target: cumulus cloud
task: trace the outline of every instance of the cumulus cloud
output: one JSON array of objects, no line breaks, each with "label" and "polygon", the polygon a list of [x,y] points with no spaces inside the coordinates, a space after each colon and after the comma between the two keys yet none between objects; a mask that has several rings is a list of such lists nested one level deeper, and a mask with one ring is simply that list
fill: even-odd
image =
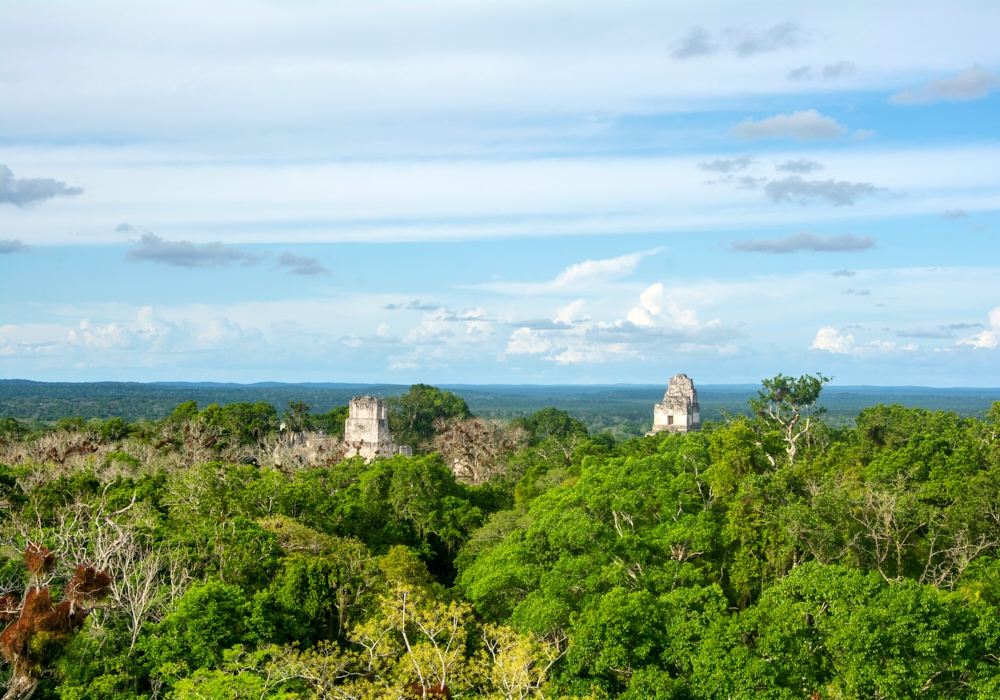
[{"label": "cumulus cloud", "polygon": [[671,57],[676,60],[685,60],[697,56],[708,55],[716,52],[719,48],[718,44],[713,42],[709,33],[704,27],[698,26],[693,27],[685,38],[676,44],[670,53]]},{"label": "cumulus cloud", "polygon": [[85,317],[73,326],[28,324],[21,326],[5,326],[0,329],[0,355],[55,355],[117,366],[121,363],[138,362],[144,364],[158,361],[153,359],[157,355],[171,362],[187,353],[201,353],[207,350],[244,352],[252,346],[259,345],[263,335],[258,329],[246,329],[224,317],[215,317],[202,322],[187,321],[181,325],[162,319],[150,305],[139,308],[133,319],[121,319],[106,323],[97,322]]},{"label": "cumulus cloud", "polygon": [[861,344],[857,343],[853,334],[844,334],[833,326],[825,326],[818,331],[809,349],[825,351],[835,354],[845,354],[857,356],[862,356],[880,354],[896,351],[914,352],[920,349],[913,342],[901,347],[891,341],[876,340]]},{"label": "cumulus cloud", "polygon": [[[732,252],[752,252],[778,254],[794,253],[803,251],[816,252],[855,252],[875,248],[875,241],[869,236],[856,236],[852,234],[830,235],[802,231],[786,237],[775,239],[748,239],[733,242],[731,248]],[[836,276],[854,276],[853,272],[844,270],[832,273]]]},{"label": "cumulus cloud", "polygon": [[871,295],[870,290],[857,290],[853,289],[848,289],[843,292],[845,295],[866,296],[866,297]]},{"label": "cumulus cloud", "polygon": [[953,220],[963,218],[967,218],[968,214],[964,210],[958,209],[954,209],[945,211],[941,214],[941,218],[949,220]]},{"label": "cumulus cloud", "polygon": [[991,350],[996,349],[1000,341],[1000,305],[988,313],[988,328],[970,337],[961,339],[956,342],[956,345],[967,345],[971,346],[975,349],[986,349]]},{"label": "cumulus cloud", "polygon": [[1000,89],[1000,76],[976,64],[970,68],[956,75],[945,78],[934,79],[926,85],[916,90],[909,90],[890,96],[889,101],[898,104],[928,104],[940,101],[967,101],[985,98],[991,91]]},{"label": "cumulus cloud", "polygon": [[[199,245],[189,241],[167,241],[147,231],[141,234],[137,247],[126,253],[125,260],[132,262],[150,262],[188,268],[208,268],[224,266],[234,263],[240,263],[245,266],[259,263],[262,256],[245,251],[241,248],[216,242]],[[127,224],[123,224],[116,229],[123,232],[136,230]]]},{"label": "cumulus cloud", "polygon": [[775,166],[778,171],[789,172],[799,174],[809,174],[823,169],[824,165],[816,161],[803,158],[795,160],[789,160]]},{"label": "cumulus cloud", "polygon": [[754,140],[768,138],[791,138],[800,141],[838,138],[847,132],[847,128],[832,118],[821,114],[815,108],[787,114],[779,114],[756,121],[751,118],[745,119],[730,130],[729,135],[748,140]]},{"label": "cumulus cloud", "polygon": [[314,257],[298,256],[288,252],[285,252],[280,255],[278,262],[280,266],[292,268],[288,273],[305,276],[328,275],[330,271],[324,266]]},{"label": "cumulus cloud", "polygon": [[536,329],[525,326],[519,328],[512,332],[508,340],[505,352],[507,354],[539,354],[550,351],[553,346],[553,342],[549,338],[542,334]]},{"label": "cumulus cloud", "polygon": [[738,56],[746,58],[761,53],[770,52],[799,45],[802,41],[802,32],[797,22],[789,21],[781,23],[761,32],[752,32],[731,30],[727,33],[733,38],[733,48]]},{"label": "cumulus cloud", "polygon": [[858,198],[874,195],[886,189],[875,187],[872,183],[828,180],[806,180],[798,175],[792,175],[784,178],[768,182],[763,188],[765,195],[775,203],[789,202],[794,201],[804,205],[813,200],[823,200],[834,206],[853,206]]},{"label": "cumulus cloud", "polygon": [[745,170],[758,162],[749,155],[725,159],[717,159],[710,161],[698,163],[699,168],[706,171],[729,174]]},{"label": "cumulus cloud", "polygon": [[842,270],[837,270],[830,274],[835,277],[841,277],[852,278],[856,276],[856,272],[851,270],[841,269]]},{"label": "cumulus cloud", "polygon": [[812,68],[809,66],[804,66],[790,71],[787,77],[789,80],[798,81],[802,81],[811,80],[813,77]]},{"label": "cumulus cloud", "polygon": [[0,255],[7,254],[24,253],[30,251],[31,247],[24,244],[18,239],[0,239]]},{"label": "cumulus cloud", "polygon": [[587,301],[581,298],[558,310],[555,324],[537,325],[519,324],[509,337],[503,355],[541,355],[542,359],[562,364],[598,363],[640,356],[640,352],[656,352],[668,348],[683,352],[694,351],[730,354],[739,349],[730,341],[739,336],[739,326],[725,325],[719,318],[702,324],[695,310],[682,305],[661,282],[648,287],[640,294],[638,302],[623,317],[611,322],[595,321],[582,313]]},{"label": "cumulus cloud", "polygon": [[69,187],[66,183],[50,178],[17,178],[8,166],[0,164],[0,204],[12,204],[20,208],[25,208],[56,197],[72,197],[80,195],[85,191],[82,187]]}]

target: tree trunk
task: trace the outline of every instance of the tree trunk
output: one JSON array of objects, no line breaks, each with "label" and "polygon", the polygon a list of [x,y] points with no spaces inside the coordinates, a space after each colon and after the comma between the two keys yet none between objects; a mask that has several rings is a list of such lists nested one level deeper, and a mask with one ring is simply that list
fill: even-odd
[{"label": "tree trunk", "polygon": [[28,700],[35,691],[38,685],[39,680],[30,676],[18,674],[14,674],[12,678],[7,693],[3,696],[3,700]]}]

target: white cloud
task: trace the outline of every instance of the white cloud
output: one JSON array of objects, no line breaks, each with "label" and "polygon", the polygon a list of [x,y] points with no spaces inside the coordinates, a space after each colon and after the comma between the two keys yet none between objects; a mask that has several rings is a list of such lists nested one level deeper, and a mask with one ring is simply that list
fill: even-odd
[{"label": "white cloud", "polygon": [[876,355],[898,351],[914,352],[920,349],[912,342],[900,348],[894,341],[875,340],[861,344],[857,343],[853,334],[845,334],[833,326],[825,326],[818,331],[809,349],[825,351],[835,354],[845,354],[860,357]]},{"label": "white cloud", "polygon": [[674,327],[680,326],[695,327],[700,326],[696,312],[692,309],[683,309],[669,299],[669,294],[662,283],[658,283],[649,287],[640,294],[639,304],[631,309],[625,319],[636,326],[647,328],[664,324]]},{"label": "white cloud", "polygon": [[519,328],[512,333],[507,343],[505,352],[508,354],[537,354],[549,351],[553,346],[551,341],[544,337],[543,332],[530,329],[531,328]]},{"label": "white cloud", "polygon": [[644,257],[657,254],[664,249],[662,247],[646,251],[628,254],[612,258],[586,261],[569,266],[552,281],[540,283],[518,283],[498,282],[475,285],[475,288],[484,289],[509,294],[536,295],[584,290],[589,291],[595,286],[608,284],[632,274]]},{"label": "white cloud", "polygon": [[810,346],[810,349],[823,350],[833,353],[852,354],[855,348],[855,337],[851,334],[844,335],[834,327],[827,326],[822,328],[818,331],[814,340]]},{"label": "white cloud", "polygon": [[586,304],[586,300],[581,298],[574,301],[558,310],[553,322],[570,325],[580,316],[580,313]]},{"label": "white cloud", "polygon": [[754,140],[768,138],[789,138],[801,141],[838,138],[847,132],[847,128],[832,118],[822,115],[815,108],[788,114],[779,114],[756,121],[750,118],[744,120],[730,130],[729,134],[747,140]]},{"label": "white cloud", "polygon": [[971,68],[951,77],[934,79],[922,88],[913,91],[909,90],[890,96],[890,102],[901,104],[930,104],[941,100],[950,101],[967,101],[985,98],[991,91],[1000,89],[1000,76],[975,63]]},{"label": "white cloud", "polygon": [[554,288],[560,288],[586,286],[597,284],[604,284],[631,275],[644,257],[655,254],[663,248],[658,248],[653,250],[623,255],[615,258],[596,260],[590,260],[572,265],[557,277],[550,285]]},{"label": "white cloud", "polygon": [[956,345],[969,345],[976,349],[985,349],[992,350],[997,348],[1000,343],[1000,307],[995,307],[988,315],[989,328],[982,331],[968,338],[964,338],[957,341]]}]

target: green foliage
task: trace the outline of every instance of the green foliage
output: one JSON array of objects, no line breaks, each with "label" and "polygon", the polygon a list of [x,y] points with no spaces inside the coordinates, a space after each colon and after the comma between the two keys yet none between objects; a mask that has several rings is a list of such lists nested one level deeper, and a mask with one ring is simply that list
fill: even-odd
[{"label": "green foliage", "polygon": [[532,446],[551,438],[567,439],[574,438],[585,438],[589,435],[586,426],[578,420],[569,416],[567,412],[554,408],[546,408],[527,417],[514,420],[512,424],[523,428],[529,433]]},{"label": "green foliage", "polygon": [[250,605],[241,587],[217,581],[209,581],[191,587],[173,611],[151,629],[142,646],[146,663],[152,674],[168,678],[184,677],[191,671],[214,668],[223,660],[223,650],[244,641],[247,635],[245,621]]},{"label": "green foliage", "polygon": [[277,411],[271,404],[264,402],[250,403],[238,402],[221,406],[213,403],[198,413],[198,421],[207,427],[218,431],[223,442],[229,445],[251,445],[259,442],[267,435],[277,429]]},{"label": "green foliage", "polygon": [[349,406],[345,405],[333,409],[326,413],[309,416],[309,427],[315,430],[319,430],[330,436],[344,437],[345,423],[349,415]]},{"label": "green foliage", "polygon": [[[474,488],[460,483],[436,454],[279,469],[268,461],[278,417],[271,404],[179,405],[161,424],[68,420],[63,431],[8,431],[0,473],[0,530],[16,548],[0,552],[0,586],[18,591],[31,576],[15,553],[28,539],[62,551],[67,563],[101,560],[116,574],[113,594],[78,634],[61,642],[34,697],[74,699],[378,697],[414,697],[444,678],[453,697],[681,698],[992,698],[1000,694],[1000,519],[1000,402],[982,419],[881,403],[861,411],[852,427],[833,429],[815,418],[824,377],[779,377],[765,382],[754,410],[692,434],[659,434],[622,441],[609,433],[588,434],[583,423],[561,410],[545,409],[519,421],[531,443],[509,457],[505,477]],[[417,446],[434,434],[436,420],[469,412],[461,398],[418,384],[395,405],[393,415]],[[347,407],[314,416],[306,402],[293,402],[281,420],[335,434]],[[66,578],[58,574],[52,592],[58,600]]]},{"label": "green foliage", "polygon": [[472,414],[464,399],[448,391],[443,392],[436,387],[423,384],[412,385],[408,393],[391,397],[387,401],[389,425],[395,440],[398,444],[408,444],[417,449],[424,449],[435,433],[435,421],[442,420],[470,418]]}]

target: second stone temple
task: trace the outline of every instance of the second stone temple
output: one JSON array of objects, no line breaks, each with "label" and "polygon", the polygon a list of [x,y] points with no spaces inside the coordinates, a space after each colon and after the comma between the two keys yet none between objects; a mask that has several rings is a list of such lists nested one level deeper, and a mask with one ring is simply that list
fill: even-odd
[{"label": "second stone temple", "polygon": [[653,427],[649,435],[664,431],[684,433],[701,431],[700,410],[696,391],[692,380],[684,374],[678,374],[671,378],[662,403],[655,404]]}]

